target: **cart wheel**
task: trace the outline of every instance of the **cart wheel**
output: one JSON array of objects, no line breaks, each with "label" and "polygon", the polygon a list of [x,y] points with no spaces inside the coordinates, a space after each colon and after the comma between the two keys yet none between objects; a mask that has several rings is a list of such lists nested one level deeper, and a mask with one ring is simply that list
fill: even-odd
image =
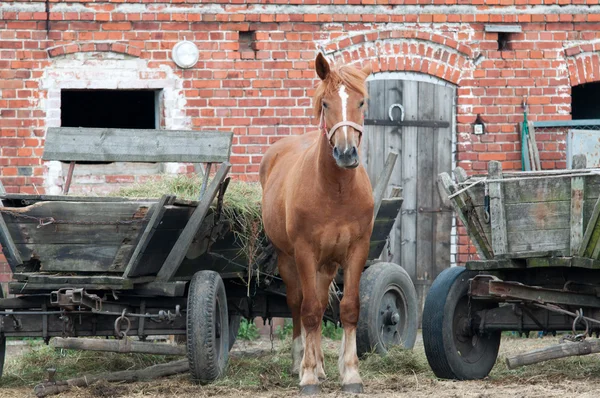
[{"label": "cart wheel", "polygon": [[432,285],[425,302],[423,314],[422,328],[425,351],[430,366],[437,377],[447,379],[471,380],[485,378],[494,366],[498,353],[500,343],[501,333],[497,332],[482,334],[473,333],[468,324],[469,305],[473,311],[494,307],[498,304],[477,300],[469,300],[468,294],[469,279],[475,276],[476,272],[468,271],[463,267],[453,267],[445,270],[437,277]]},{"label": "cart wheel", "polygon": [[410,277],[402,267],[396,264],[381,262],[370,266],[362,274],[360,284],[360,313],[357,328],[357,354],[361,356],[373,350],[379,354],[385,354],[393,346],[400,345],[407,349],[412,349],[415,343],[418,326],[418,311],[416,291]]},{"label": "cart wheel", "polygon": [[234,315],[230,314],[229,317],[229,350],[231,350],[236,341],[241,321],[241,316],[239,315]]},{"label": "cart wheel", "polygon": [[[4,334],[5,333],[0,333],[0,378],[2,377],[3,373],[3,369],[5,361],[6,345],[6,338]],[[4,298],[4,293],[2,288],[0,285],[0,299]]]},{"label": "cart wheel", "polygon": [[187,315],[187,353],[189,361],[190,372],[194,380],[203,384],[213,381],[223,374],[227,365],[229,348],[229,330],[226,294],[223,282],[219,274],[213,271],[198,271],[191,280],[188,296]]}]

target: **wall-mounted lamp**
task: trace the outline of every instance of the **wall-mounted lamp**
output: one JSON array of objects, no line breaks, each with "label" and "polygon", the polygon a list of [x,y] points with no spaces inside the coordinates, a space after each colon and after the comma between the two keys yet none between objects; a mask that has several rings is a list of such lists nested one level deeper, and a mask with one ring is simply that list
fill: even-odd
[{"label": "wall-mounted lamp", "polygon": [[473,126],[473,131],[475,135],[480,135],[485,133],[485,125],[479,114],[478,114]]}]

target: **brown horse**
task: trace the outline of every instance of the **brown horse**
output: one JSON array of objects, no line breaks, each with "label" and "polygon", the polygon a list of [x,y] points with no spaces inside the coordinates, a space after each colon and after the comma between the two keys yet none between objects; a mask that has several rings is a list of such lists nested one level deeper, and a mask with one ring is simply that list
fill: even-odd
[{"label": "brown horse", "polygon": [[268,149],[260,165],[260,179],[263,191],[262,212],[265,231],[277,251],[279,272],[286,285],[287,299],[293,318],[293,372],[299,374],[301,392],[308,394],[317,393],[319,389],[319,377],[325,377],[321,344],[321,322],[328,302],[330,285],[339,268],[343,268],[344,286],[343,298],[340,303],[340,315],[344,333],[338,364],[344,392],[362,392],[362,381],[359,374],[356,347],[356,327],[359,316],[359,281],[368,256],[373,223],[374,202],[369,178],[359,158],[366,93],[365,81],[371,72],[370,66],[360,70],[350,66],[332,68],[320,53],[315,60],[316,72],[322,80],[316,90],[314,101],[314,109],[320,121],[320,130],[303,135],[284,138]]}]

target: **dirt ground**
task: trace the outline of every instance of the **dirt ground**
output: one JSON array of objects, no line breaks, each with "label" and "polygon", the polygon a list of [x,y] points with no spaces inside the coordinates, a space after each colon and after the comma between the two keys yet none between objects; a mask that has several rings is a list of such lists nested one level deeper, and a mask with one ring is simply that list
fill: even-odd
[{"label": "dirt ground", "polygon": [[[600,362],[596,355],[558,360],[509,371],[503,363],[506,356],[558,343],[558,337],[532,338],[503,337],[498,360],[494,369],[487,379],[479,381],[445,381],[436,379],[425,365],[420,371],[409,374],[371,374],[365,381],[365,395],[376,397],[507,397],[515,398],[524,397],[562,397],[566,396],[589,397],[597,397],[600,381]],[[176,397],[180,398],[197,397],[213,397],[246,398],[296,396],[298,389],[294,386],[281,386],[260,382],[264,375],[256,374],[257,385],[221,385],[197,386],[191,382],[188,375],[181,375],[154,381],[125,384],[114,384],[102,383],[83,389],[74,390],[56,397],[82,398],[97,397]],[[271,344],[267,338],[254,342],[237,342],[233,352],[233,361],[246,357],[259,356],[265,352],[271,352]],[[321,397],[342,397],[336,375],[329,375],[330,380],[324,383]],[[0,397],[35,397],[31,387],[0,388]],[[419,360],[425,361],[423,344],[420,335],[414,350]],[[8,355],[20,355],[20,347],[9,347]],[[339,342],[327,341],[328,349],[336,349]],[[276,348],[282,343],[275,341]]]}]

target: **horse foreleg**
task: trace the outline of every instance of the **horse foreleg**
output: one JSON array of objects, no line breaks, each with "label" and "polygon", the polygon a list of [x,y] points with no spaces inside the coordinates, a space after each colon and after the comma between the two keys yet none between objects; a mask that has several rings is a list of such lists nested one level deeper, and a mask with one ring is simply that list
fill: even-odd
[{"label": "horse foreleg", "polygon": [[310,246],[301,248],[295,247],[296,254],[295,259],[299,277],[302,288],[302,299],[301,312],[302,326],[305,338],[304,353],[300,368],[300,384],[301,392],[307,394],[313,394],[319,392],[317,367],[318,355],[318,347],[320,343],[320,327],[323,311],[317,293],[316,261],[310,250]]},{"label": "horse foreleg", "polygon": [[348,261],[344,270],[344,291],[343,298],[340,303],[340,316],[344,331],[338,363],[342,384],[342,390],[347,392],[360,393],[363,391],[363,387],[362,380],[359,374],[357,350],[356,345],[356,328],[358,320],[360,304],[359,299],[359,289],[360,279],[368,254],[369,245],[359,244],[349,254]]}]

